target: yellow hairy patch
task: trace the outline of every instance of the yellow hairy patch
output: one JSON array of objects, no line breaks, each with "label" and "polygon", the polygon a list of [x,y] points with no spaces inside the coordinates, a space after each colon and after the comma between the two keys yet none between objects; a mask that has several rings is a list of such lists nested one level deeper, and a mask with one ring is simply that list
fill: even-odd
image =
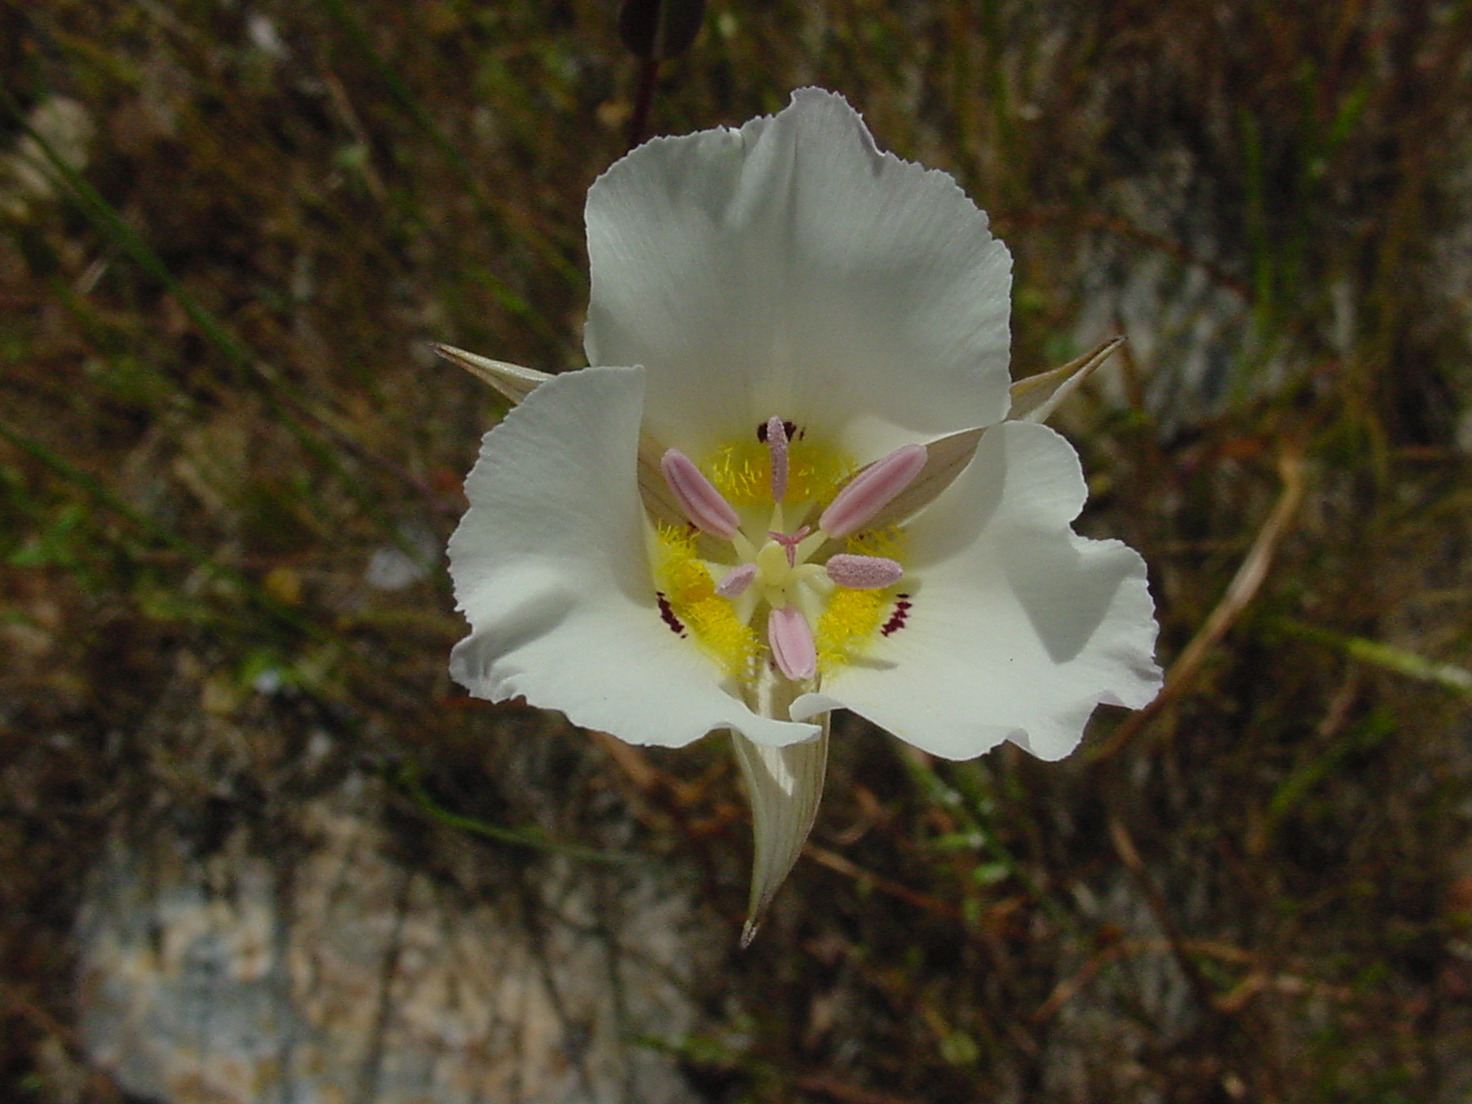
[{"label": "yellow hairy patch", "polygon": [[881,625],[881,619],[890,602],[887,591],[861,590],[837,587],[830,597],[827,607],[819,618],[814,634],[819,669],[825,675],[849,661],[853,655],[870,641]]},{"label": "yellow hairy patch", "polygon": [[751,628],[736,617],[730,602],[715,593],[714,582],[705,564],[697,557],[693,532],[661,524],[656,531],[653,570],[656,589],[663,595],[671,613],[696,641],[719,661],[729,675],[747,678],[758,652],[758,640]]},{"label": "yellow hairy patch", "polygon": [[[836,586],[814,630],[819,668],[826,676],[868,646],[882,625],[896,594],[904,585],[903,581],[883,590],[857,590]],[[893,526],[854,534],[846,540],[846,550],[851,553],[898,559],[903,541],[899,531]]]}]

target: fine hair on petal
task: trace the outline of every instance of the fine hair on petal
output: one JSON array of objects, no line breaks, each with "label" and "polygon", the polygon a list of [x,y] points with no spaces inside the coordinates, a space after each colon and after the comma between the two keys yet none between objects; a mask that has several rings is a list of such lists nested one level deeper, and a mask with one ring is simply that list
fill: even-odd
[{"label": "fine hair on petal", "polygon": [[891,590],[859,590],[836,586],[815,628],[814,635],[819,670],[826,675],[831,674],[872,642],[893,602]]},{"label": "fine hair on petal", "polygon": [[[754,433],[751,439],[724,445],[713,452],[702,467],[710,481],[731,504],[738,506],[770,505],[770,450]],[[839,451],[807,436],[795,436],[788,441],[785,500],[793,504],[823,502],[831,498],[837,488],[857,467],[851,459]]]}]

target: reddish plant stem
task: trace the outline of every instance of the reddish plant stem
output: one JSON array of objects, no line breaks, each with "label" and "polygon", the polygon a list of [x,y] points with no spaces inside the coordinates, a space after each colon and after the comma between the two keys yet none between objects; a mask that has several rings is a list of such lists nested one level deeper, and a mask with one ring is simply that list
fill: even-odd
[{"label": "reddish plant stem", "polygon": [[647,135],[649,119],[660,63],[658,58],[641,59],[634,108],[630,119],[627,148],[631,150],[642,142]]}]

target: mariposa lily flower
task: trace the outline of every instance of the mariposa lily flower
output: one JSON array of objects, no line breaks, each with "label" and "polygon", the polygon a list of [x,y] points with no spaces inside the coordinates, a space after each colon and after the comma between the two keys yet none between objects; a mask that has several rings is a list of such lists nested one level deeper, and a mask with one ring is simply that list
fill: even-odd
[{"label": "mariposa lily flower", "polygon": [[499,702],[517,696],[634,744],[682,746],[716,730],[729,730],[754,808],[755,858],[745,943],[802,850],[822,793],[832,710],[846,707],[921,750],[950,759],[973,758],[1007,739],[1046,760],[1070,753],[1097,703],[1143,707],[1160,687],[1144,561],[1121,542],[1082,539],[1070,528],[1086,497],[1078,458],[1068,442],[1038,423],[1111,347],[1012,387],[1008,374],[1010,255],[951,178],[880,152],[858,115],[837,95],[806,88],[782,112],[742,126],[650,141],[616,163],[591,187],[586,208],[592,287],[584,345],[592,367],[554,377],[447,348],[441,350],[519,404],[486,436],[465,488],[471,505],[450,543],[451,576],[472,633],[453,650],[451,673],[475,695]]}]

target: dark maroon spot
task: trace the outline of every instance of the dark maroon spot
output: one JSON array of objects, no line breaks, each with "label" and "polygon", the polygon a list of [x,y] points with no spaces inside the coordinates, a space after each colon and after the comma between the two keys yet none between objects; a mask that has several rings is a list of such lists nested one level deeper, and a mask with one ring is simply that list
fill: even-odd
[{"label": "dark maroon spot", "polygon": [[881,635],[886,637],[897,631],[906,624],[909,611],[912,606],[908,594],[899,594],[892,612],[889,618],[880,630]]},{"label": "dark maroon spot", "polygon": [[674,612],[667,598],[663,592],[656,592],[657,603],[663,620],[671,630],[681,637],[686,637],[686,628]]},{"label": "dark maroon spot", "polygon": [[[784,420],[783,424],[785,432],[789,441],[802,436],[793,422]],[[756,435],[759,442],[765,444],[768,438],[768,424],[764,422],[757,426]]]}]

